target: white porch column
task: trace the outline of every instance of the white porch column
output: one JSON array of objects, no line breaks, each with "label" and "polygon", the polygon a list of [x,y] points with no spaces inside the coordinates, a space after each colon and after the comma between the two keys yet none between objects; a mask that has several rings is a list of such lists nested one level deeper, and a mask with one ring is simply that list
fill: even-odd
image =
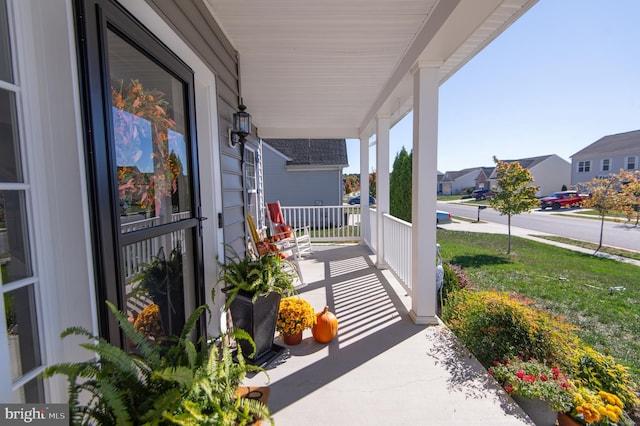
[{"label": "white porch column", "polygon": [[384,242],[383,215],[389,213],[389,185],[390,181],[389,172],[389,144],[390,116],[386,115],[377,115],[376,144],[376,222],[377,226],[376,251],[376,266],[379,268],[386,268],[386,264],[384,256]]},{"label": "white porch column", "polygon": [[413,137],[412,212],[412,306],[409,314],[416,324],[437,324],[436,309],[437,303],[435,278],[436,254],[436,220],[435,216],[437,191],[437,157],[439,64],[418,64],[413,71]]},{"label": "white porch column", "polygon": [[363,198],[363,194],[369,194],[369,139],[365,137],[360,137],[360,171],[361,217],[361,242],[371,247],[370,213],[369,208],[369,198],[365,196]]}]

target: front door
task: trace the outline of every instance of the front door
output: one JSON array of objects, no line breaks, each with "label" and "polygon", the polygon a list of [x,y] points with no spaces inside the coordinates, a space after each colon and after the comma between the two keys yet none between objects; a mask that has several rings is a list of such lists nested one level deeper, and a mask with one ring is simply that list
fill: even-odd
[{"label": "front door", "polygon": [[98,306],[100,310],[100,333],[114,343],[124,345],[118,326],[103,301],[110,300],[153,340],[180,333],[187,315],[203,301],[202,258],[198,172],[195,131],[194,80],[192,71],[138,22],[114,2],[107,0],[79,0],[76,4],[79,33],[80,67],[82,72],[86,143],[92,210]]}]

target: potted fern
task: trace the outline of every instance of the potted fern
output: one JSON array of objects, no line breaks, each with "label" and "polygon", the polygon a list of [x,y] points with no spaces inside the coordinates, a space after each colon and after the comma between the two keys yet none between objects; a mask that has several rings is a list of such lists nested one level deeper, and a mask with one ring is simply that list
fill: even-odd
[{"label": "potted fern", "polygon": [[[259,419],[272,420],[268,408],[260,401],[241,397],[237,389],[249,371],[264,371],[258,367],[247,364],[241,350],[234,354],[223,337],[219,343],[196,345],[189,338],[198,320],[207,308],[202,306],[195,310],[186,323],[182,332],[173,345],[151,342],[129,322],[126,316],[107,301],[109,308],[117,318],[121,328],[134,347],[134,351],[126,352],[81,327],[72,327],[63,332],[62,337],[73,335],[86,337],[88,341],[80,345],[94,353],[95,357],[83,362],[57,364],[47,368],[43,377],[51,377],[58,374],[66,375],[69,383],[70,424],[207,424],[228,425],[247,424]],[[235,339],[248,339],[247,334],[238,329],[234,333]]]},{"label": "potted fern", "polygon": [[[255,354],[248,357],[249,362],[260,365],[277,354],[279,350],[273,343],[280,300],[283,295],[289,295],[294,293],[294,268],[277,254],[266,253],[260,256],[248,251],[242,258],[231,247],[227,246],[229,255],[224,263],[219,263],[220,274],[218,283],[223,285],[222,290],[226,296],[225,309],[230,311],[234,328],[246,331],[254,342],[256,347]],[[245,353],[249,350],[246,341],[240,341],[240,345]],[[215,288],[211,298],[215,300]]]}]

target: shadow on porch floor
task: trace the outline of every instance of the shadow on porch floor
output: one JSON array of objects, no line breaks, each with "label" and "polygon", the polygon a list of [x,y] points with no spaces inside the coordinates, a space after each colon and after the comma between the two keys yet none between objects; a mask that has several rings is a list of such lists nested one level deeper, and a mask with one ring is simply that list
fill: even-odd
[{"label": "shadow on porch floor", "polygon": [[[339,319],[339,335],[329,344],[319,344],[313,339],[310,330],[306,330],[302,344],[288,347],[284,354],[266,367],[270,380],[271,394],[268,404],[278,425],[531,425],[530,420],[496,383],[488,377],[485,369],[462,347],[444,326],[416,326],[408,316],[409,296],[388,271],[379,270],[374,266],[375,258],[364,245],[314,245],[314,253],[299,262],[307,286],[299,290],[300,296],[310,302],[318,312],[327,304]],[[267,379],[263,373],[246,380],[248,385],[264,385]],[[278,337],[276,343],[285,346]]]}]

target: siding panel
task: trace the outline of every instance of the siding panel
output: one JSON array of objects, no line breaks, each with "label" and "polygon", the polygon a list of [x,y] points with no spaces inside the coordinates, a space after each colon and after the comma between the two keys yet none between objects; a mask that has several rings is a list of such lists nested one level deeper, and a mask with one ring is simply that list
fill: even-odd
[{"label": "siding panel", "polygon": [[[238,90],[237,53],[211,15],[203,0],[146,0],[151,6],[196,53],[208,66],[216,76],[218,118],[218,133],[221,167],[224,242],[233,246],[239,254],[243,254],[245,249],[244,199],[243,194],[241,153],[239,147],[230,148],[227,143],[227,130],[230,126],[233,114],[236,110],[239,95]],[[209,189],[206,183],[202,182],[201,192]]]}]

